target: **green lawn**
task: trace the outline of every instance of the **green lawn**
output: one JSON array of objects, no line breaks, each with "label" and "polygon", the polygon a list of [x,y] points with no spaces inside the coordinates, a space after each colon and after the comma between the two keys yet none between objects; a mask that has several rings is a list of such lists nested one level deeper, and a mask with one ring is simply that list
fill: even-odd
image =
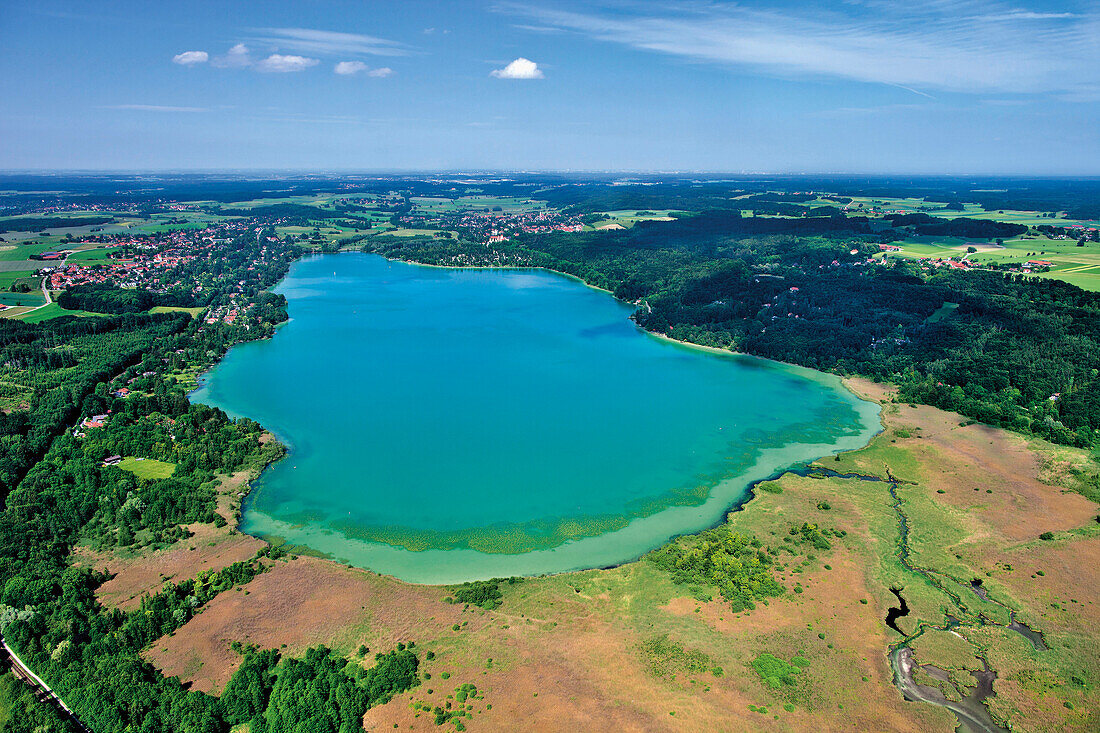
[{"label": "green lawn", "polygon": [[196,317],[205,310],[205,307],[193,307],[171,306],[156,306],[150,309],[149,313],[160,313],[183,312],[190,313],[192,317]]},{"label": "green lawn", "polygon": [[[39,255],[45,252],[59,250],[62,246],[58,237],[45,237],[37,238],[25,244],[16,244],[13,248],[0,251],[0,261],[26,260],[32,255]],[[40,266],[44,266],[50,263],[43,262]]]},{"label": "green lawn", "polygon": [[950,317],[959,306],[959,303],[945,302],[925,320],[925,323],[936,323]]},{"label": "green lawn", "polygon": [[100,261],[109,259],[109,255],[115,249],[101,248],[88,249],[72,253],[67,259],[68,262],[93,261]]},{"label": "green lawn", "polygon": [[[66,310],[55,302],[30,312],[18,319],[30,323],[35,323],[63,316],[71,315],[81,317],[103,316],[107,314],[77,310]],[[41,292],[39,294],[38,304],[42,303]]]},{"label": "green lawn", "polygon": [[132,457],[126,457],[118,464],[121,469],[132,473],[139,478],[150,479],[162,479],[170,477],[175,470],[176,464],[164,462],[153,459],[143,459]]}]

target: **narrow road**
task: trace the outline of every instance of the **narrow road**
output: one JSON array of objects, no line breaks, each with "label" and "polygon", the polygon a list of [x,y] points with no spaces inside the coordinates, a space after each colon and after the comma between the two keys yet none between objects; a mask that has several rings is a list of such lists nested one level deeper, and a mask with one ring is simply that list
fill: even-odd
[{"label": "narrow road", "polygon": [[0,636],[0,643],[4,655],[10,661],[13,673],[30,687],[39,701],[47,702],[55,707],[63,718],[72,722],[78,730],[88,733],[92,733],[91,729],[85,725],[57,694],[53,692],[45,682],[29,669]]}]

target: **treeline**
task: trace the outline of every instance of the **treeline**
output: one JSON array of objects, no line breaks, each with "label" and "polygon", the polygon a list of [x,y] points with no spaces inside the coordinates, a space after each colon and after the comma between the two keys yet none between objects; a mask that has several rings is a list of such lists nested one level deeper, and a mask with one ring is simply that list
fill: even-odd
[{"label": "treeline", "polygon": [[910,227],[916,235],[948,236],[991,240],[1015,237],[1025,233],[1028,229],[1025,225],[988,220],[973,219],[962,217],[947,219],[933,216],[923,213],[896,214],[885,217],[895,227]]},{"label": "treeline", "polygon": [[[571,274],[640,306],[633,319],[649,330],[699,344],[732,349],[820,369],[892,381],[900,385],[902,398],[952,409],[979,420],[1069,444],[1088,446],[1100,443],[1100,296],[1061,282],[987,272],[923,272],[916,263],[896,262],[888,267],[867,263],[876,235],[852,235],[849,230],[765,234],[755,227],[813,226],[831,219],[750,219],[727,212],[713,212],[669,222],[653,222],[624,231],[533,235],[492,250],[469,242],[366,245],[387,256],[438,264],[453,264],[460,248],[467,264],[511,264],[544,267]],[[959,305],[946,318],[930,318],[945,302]]]},{"label": "treeline", "polygon": [[70,227],[93,226],[114,222],[114,216],[86,216],[84,217],[19,217],[7,219],[0,219],[0,233],[15,231],[24,231],[39,232],[50,229]]},{"label": "treeline", "polygon": [[376,655],[374,668],[366,669],[350,662],[322,646],[309,649],[302,659],[281,658],[278,651],[236,646],[243,656],[242,663],[227,685],[221,699],[226,721],[232,724],[248,723],[250,733],[350,733],[361,730],[363,716],[370,707],[388,702],[394,695],[418,684],[418,659],[411,649],[399,643],[398,650]]},{"label": "treeline", "polygon": [[156,304],[156,300],[152,293],[139,289],[124,289],[108,284],[90,284],[70,288],[62,292],[56,300],[62,308],[69,310],[80,310],[111,314],[138,313],[148,310]]},{"label": "treeline", "polygon": [[355,227],[370,228],[372,224],[371,218],[356,217],[354,211],[366,209],[346,205],[335,210],[327,210],[319,207],[299,204],[282,203],[244,209],[222,209],[219,214],[233,216],[245,216],[260,222],[273,222],[278,221],[283,224],[310,226],[313,221],[341,220],[343,224]]}]

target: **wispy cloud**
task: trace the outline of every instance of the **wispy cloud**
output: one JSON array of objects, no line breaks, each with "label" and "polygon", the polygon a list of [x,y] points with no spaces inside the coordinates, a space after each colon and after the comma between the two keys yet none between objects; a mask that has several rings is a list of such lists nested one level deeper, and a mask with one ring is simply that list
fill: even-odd
[{"label": "wispy cloud", "polygon": [[187,51],[178,54],[173,57],[172,61],[177,64],[187,66],[205,63],[209,60],[209,54],[205,51]]},{"label": "wispy cloud", "polygon": [[141,104],[121,104],[117,105],[104,105],[99,108],[103,109],[126,110],[156,112],[186,113],[204,112],[208,109],[201,107],[176,106]]},{"label": "wispy cloud", "polygon": [[361,34],[289,27],[291,28],[259,28],[254,30],[258,35],[249,41],[256,43],[265,43],[280,49],[287,49],[307,54],[314,54],[323,56],[352,55],[404,56],[410,52],[403,43],[377,37]]},{"label": "wispy cloud", "polygon": [[971,93],[1077,93],[1100,82],[1100,8],[1077,14],[1023,10],[994,0],[936,1],[909,5],[875,0],[852,0],[846,4],[814,5],[812,13],[785,6],[677,2],[625,4],[596,1],[582,12],[515,3],[498,6],[498,10],[524,17],[542,26],[578,33],[597,40],[701,62],[715,63],[797,78],[836,78],[897,85],[921,93],[931,90]]},{"label": "wispy cloud", "polygon": [[392,69],[388,67],[381,67],[369,70],[367,73],[368,76],[376,78],[383,78],[391,76],[394,73]]},{"label": "wispy cloud", "polygon": [[892,113],[908,113],[931,108],[931,104],[897,104],[863,107],[842,107],[811,112],[808,116],[823,118],[842,118],[846,117],[878,115]]},{"label": "wispy cloud", "polygon": [[1064,12],[1039,12],[1020,10],[1012,10],[1010,11],[993,13],[973,18],[977,20],[996,21],[1029,20],[1056,20],[1080,17],[1076,13]]},{"label": "wispy cloud", "polygon": [[523,30],[539,33],[555,34],[564,32],[563,28],[551,26],[523,24],[514,24],[513,27]]},{"label": "wispy cloud", "polygon": [[544,74],[538,67],[537,63],[525,58],[521,57],[514,60],[501,69],[496,69],[490,72],[491,76],[502,79],[514,79],[519,80],[540,79],[544,78]]}]

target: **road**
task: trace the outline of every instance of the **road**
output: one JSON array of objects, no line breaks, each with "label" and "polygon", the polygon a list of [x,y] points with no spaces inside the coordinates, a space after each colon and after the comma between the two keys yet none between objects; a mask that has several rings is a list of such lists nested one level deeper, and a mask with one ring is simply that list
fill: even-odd
[{"label": "road", "polygon": [[0,644],[6,657],[10,661],[13,673],[30,687],[39,701],[47,702],[55,707],[63,718],[72,722],[78,730],[88,733],[92,733],[91,729],[83,723],[58,695],[51,690],[48,685],[32,671],[22,661],[8,645],[5,640],[0,637]]}]

